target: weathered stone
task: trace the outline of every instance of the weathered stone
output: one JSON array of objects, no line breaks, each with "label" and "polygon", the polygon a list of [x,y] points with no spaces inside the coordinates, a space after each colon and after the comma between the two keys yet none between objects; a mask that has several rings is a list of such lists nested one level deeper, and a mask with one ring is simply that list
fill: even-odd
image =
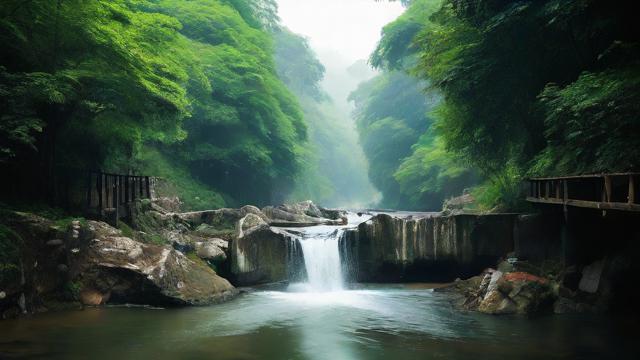
[{"label": "weathered stone", "polygon": [[604,266],[604,260],[599,260],[585,267],[582,272],[582,277],[579,284],[579,290],[589,293],[596,293],[598,290],[602,273]]},{"label": "weathered stone", "polygon": [[251,285],[271,283],[289,280],[291,254],[295,252],[296,248],[295,236],[284,230],[263,225],[249,229],[231,243],[231,273],[236,283],[242,285]]},{"label": "weathered stone", "polygon": [[244,216],[251,214],[255,215],[261,218],[265,223],[269,220],[267,216],[258,208],[254,206],[250,205],[246,205],[241,208],[240,209],[241,214]]},{"label": "weathered stone", "polygon": [[82,283],[103,293],[110,292],[118,302],[138,302],[165,305],[204,305],[227,300],[237,293],[236,289],[226,280],[220,277],[206,265],[192,261],[179,252],[170,248],[140,243],[120,235],[118,231],[103,223],[90,221],[89,225],[91,232],[90,237],[100,241],[92,241],[88,246],[80,265],[75,267],[76,275],[82,279]]},{"label": "weathered stone", "polygon": [[269,206],[262,209],[262,211],[269,219],[269,224],[276,226],[287,226],[291,227],[298,226],[310,226],[323,224],[330,225],[344,225],[346,219],[338,216],[334,219],[325,218],[323,212],[314,204],[310,200],[293,204],[285,204],[275,207]]},{"label": "weathered stone", "polygon": [[246,215],[246,216],[239,220],[236,226],[237,230],[237,237],[244,237],[244,232],[250,229],[261,226],[267,226],[267,223],[260,217],[254,214],[250,213]]},{"label": "weathered stone", "polygon": [[201,258],[206,260],[210,260],[216,262],[222,262],[226,260],[227,256],[222,245],[228,246],[226,241],[219,239],[209,239],[202,242],[196,242],[195,247],[197,256]]}]

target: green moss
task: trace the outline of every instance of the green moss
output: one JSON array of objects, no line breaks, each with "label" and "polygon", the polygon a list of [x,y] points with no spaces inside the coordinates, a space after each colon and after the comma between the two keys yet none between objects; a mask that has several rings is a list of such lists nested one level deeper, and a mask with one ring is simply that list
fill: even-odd
[{"label": "green moss", "polygon": [[129,225],[122,221],[118,220],[117,223],[117,228],[122,231],[122,234],[126,237],[133,239],[137,239],[137,236],[135,232]]},{"label": "green moss", "polygon": [[214,272],[217,272],[217,268],[216,265],[208,261],[204,260],[197,256],[197,253],[193,251],[186,253],[186,257],[198,264],[211,268]]},{"label": "green moss", "polygon": [[146,234],[148,235],[143,235],[142,239],[144,243],[163,246],[168,244],[168,243],[165,238],[157,234]]}]

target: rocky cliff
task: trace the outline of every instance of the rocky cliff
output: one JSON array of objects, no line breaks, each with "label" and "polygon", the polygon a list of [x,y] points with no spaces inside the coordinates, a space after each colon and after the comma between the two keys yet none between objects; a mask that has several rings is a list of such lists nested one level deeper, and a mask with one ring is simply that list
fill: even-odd
[{"label": "rocky cliff", "polygon": [[347,259],[347,270],[353,280],[362,282],[375,281],[443,281],[476,274],[486,267],[494,265],[497,260],[513,250],[513,234],[515,215],[454,215],[448,216],[441,214],[378,214],[368,221],[359,225],[357,229],[347,231],[341,245],[343,259]]}]

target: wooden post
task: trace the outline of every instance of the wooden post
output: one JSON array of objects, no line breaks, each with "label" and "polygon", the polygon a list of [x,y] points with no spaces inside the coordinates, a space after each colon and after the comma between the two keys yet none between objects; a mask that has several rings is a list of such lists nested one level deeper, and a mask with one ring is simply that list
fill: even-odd
[{"label": "wooden post", "polygon": [[107,208],[111,207],[112,203],[112,177],[108,175],[105,175],[106,182],[105,187],[106,192],[105,201],[106,208]]},{"label": "wooden post", "polygon": [[634,204],[635,202],[635,182],[634,175],[630,175],[629,178],[628,197],[628,203],[630,204]]},{"label": "wooden post", "polygon": [[151,199],[150,179],[149,176],[146,176],[145,178],[146,194],[148,199]]},{"label": "wooden post", "polygon": [[612,188],[611,177],[607,175],[606,174],[604,178],[605,194],[605,202],[611,202],[612,198]]},{"label": "wooden post", "polygon": [[143,186],[142,177],[138,177],[139,185],[139,198],[143,199],[142,198],[144,197],[143,192]]},{"label": "wooden post", "polygon": [[565,205],[569,199],[568,181],[567,180],[563,180],[564,189],[563,198]]},{"label": "wooden post", "polygon": [[550,190],[550,183],[547,179],[547,181],[545,181],[545,191],[544,198],[547,199],[549,198]]},{"label": "wooden post", "polygon": [[101,172],[97,173],[96,182],[98,197],[98,215],[100,215],[103,207],[103,176]]},{"label": "wooden post", "polygon": [[541,189],[541,181],[537,181],[537,195],[536,197],[538,198],[542,198]]},{"label": "wooden post", "polygon": [[114,176],[114,189],[113,206],[115,210],[115,219],[117,223],[118,217],[118,211],[120,195],[119,190],[119,176]]},{"label": "wooden post", "polygon": [[126,175],[125,178],[125,190],[124,188],[125,196],[125,203],[129,203],[130,201],[130,179],[129,175]]}]

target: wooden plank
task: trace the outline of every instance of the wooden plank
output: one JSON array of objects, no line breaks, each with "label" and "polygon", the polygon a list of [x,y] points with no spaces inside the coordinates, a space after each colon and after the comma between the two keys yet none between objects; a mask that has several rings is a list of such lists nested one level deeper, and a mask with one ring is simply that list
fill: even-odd
[{"label": "wooden plank", "polygon": [[561,183],[558,179],[557,181],[554,181],[555,185],[555,198],[560,199],[561,197]]},{"label": "wooden plank", "polygon": [[527,201],[535,203],[551,204],[556,205],[561,205],[565,204],[569,206],[607,210],[637,211],[640,211],[640,205],[638,204],[621,203],[607,202],[601,202],[578,200],[574,200],[570,199],[565,202],[563,200],[555,199],[543,199],[528,197]]},{"label": "wooden plank", "polygon": [[144,198],[143,191],[143,179],[140,177],[138,177],[139,187],[139,198]]}]

